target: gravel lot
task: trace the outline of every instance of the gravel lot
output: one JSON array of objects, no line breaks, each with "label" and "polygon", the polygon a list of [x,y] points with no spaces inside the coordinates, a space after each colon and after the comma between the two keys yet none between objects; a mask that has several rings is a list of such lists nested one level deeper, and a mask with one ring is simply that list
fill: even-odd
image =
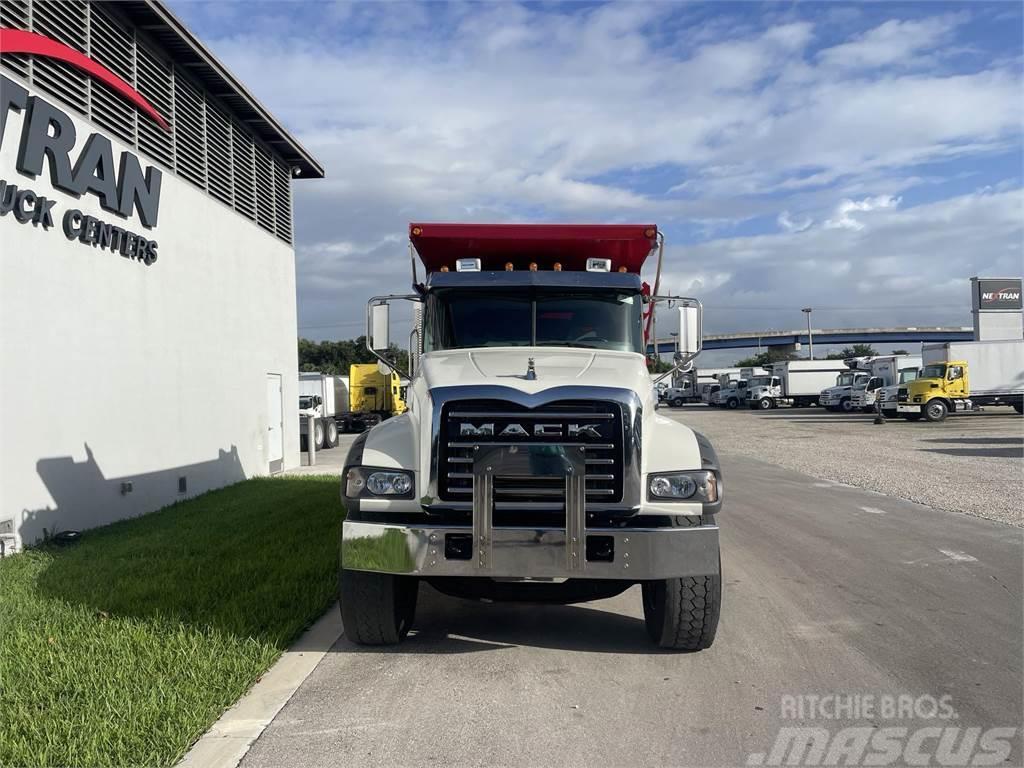
[{"label": "gravel lot", "polygon": [[911,423],[902,419],[888,420],[885,425],[874,425],[872,415],[829,413],[822,409],[782,409],[765,412],[745,410],[727,411],[696,405],[678,409],[664,408],[659,412],[681,421],[708,436],[722,455],[744,454],[824,480],[852,485],[945,510],[960,512],[1020,526],[1024,525],[1024,420],[1010,408],[991,408],[982,413],[950,416],[943,424]]}]

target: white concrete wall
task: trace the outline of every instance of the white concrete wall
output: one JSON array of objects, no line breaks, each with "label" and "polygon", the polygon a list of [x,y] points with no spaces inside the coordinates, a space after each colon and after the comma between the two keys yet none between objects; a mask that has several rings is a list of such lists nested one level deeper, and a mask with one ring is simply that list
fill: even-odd
[{"label": "white concrete wall", "polygon": [[[32,180],[14,168],[24,114],[11,111],[0,151],[0,178],[57,200],[51,230],[20,223],[11,215],[0,217],[0,534],[4,521],[13,519],[15,534],[27,545],[49,530],[84,529],[150,511],[184,497],[178,493],[178,476],[187,476],[187,497],[268,471],[266,374],[283,375],[284,468],[298,465],[296,305],[293,248],[164,168],[158,225],[151,230],[102,209],[92,193],[77,199],[52,187],[47,171]],[[159,260],[151,266],[65,238],[60,217],[71,207],[158,241]],[[73,160],[90,132],[102,132],[113,140],[115,162],[127,147],[98,128],[76,118],[78,137]],[[122,496],[121,481],[132,481],[135,490]],[[59,107],[59,101],[29,89]],[[152,160],[134,150],[145,165]]]}]

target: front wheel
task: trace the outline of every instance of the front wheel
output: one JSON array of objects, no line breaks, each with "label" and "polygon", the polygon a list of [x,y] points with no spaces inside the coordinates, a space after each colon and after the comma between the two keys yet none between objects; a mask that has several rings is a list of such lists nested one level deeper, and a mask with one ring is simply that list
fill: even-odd
[{"label": "front wheel", "polygon": [[339,600],[345,636],[359,645],[395,645],[407,635],[414,621],[418,592],[418,579],[411,577],[369,572],[355,571],[341,568],[339,572]]},{"label": "front wheel", "polygon": [[642,583],[642,593],[646,628],[651,640],[661,647],[667,649],[696,651],[708,648],[713,644],[719,619],[722,598],[721,583],[721,566],[718,574],[706,576],[676,578]]},{"label": "front wheel", "polygon": [[727,401],[726,405],[728,409],[734,409],[738,408],[739,402],[737,398],[731,398]]},{"label": "front wheel", "polygon": [[849,413],[853,411],[853,407],[852,400],[848,398],[841,399],[839,409],[845,413]]},{"label": "front wheel", "polygon": [[676,397],[671,400],[671,405],[674,407],[682,407],[684,403],[683,398]]},{"label": "front wheel", "polygon": [[944,420],[948,413],[948,407],[944,401],[935,399],[929,402],[924,408],[924,416],[928,422],[940,422]]},{"label": "front wheel", "polygon": [[758,407],[762,410],[767,410],[772,408],[772,402],[770,398],[761,398],[758,402]]}]

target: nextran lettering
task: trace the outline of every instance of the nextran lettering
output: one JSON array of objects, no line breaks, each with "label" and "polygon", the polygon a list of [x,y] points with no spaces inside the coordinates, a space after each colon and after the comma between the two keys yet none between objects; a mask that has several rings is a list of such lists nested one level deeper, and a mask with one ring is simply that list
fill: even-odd
[{"label": "nextran lettering", "polygon": [[121,153],[116,169],[110,139],[93,132],[86,140],[74,162],[71,155],[76,143],[76,129],[70,117],[52,104],[38,96],[29,95],[28,90],[6,77],[2,77],[0,92],[0,144],[4,141],[9,111],[24,113],[16,164],[18,172],[33,177],[41,176],[44,158],[48,161],[50,179],[53,186],[78,197],[87,192],[95,195],[104,209],[128,219],[137,211],[142,226],[153,229],[157,223],[162,174],[159,169],[149,166],[143,171],[138,157],[127,151]]}]

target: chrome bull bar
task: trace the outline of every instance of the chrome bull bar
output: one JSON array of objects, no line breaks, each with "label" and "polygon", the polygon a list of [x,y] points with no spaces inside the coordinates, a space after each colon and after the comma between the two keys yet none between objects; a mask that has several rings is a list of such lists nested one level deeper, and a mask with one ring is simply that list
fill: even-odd
[{"label": "chrome bull bar", "polygon": [[[586,446],[516,445],[481,445],[474,448],[473,464],[474,486],[471,526],[434,526],[425,515],[422,526],[353,521],[343,523],[342,564],[347,569],[422,576],[470,576],[508,578],[581,578],[642,580],[718,574],[718,526],[630,528],[586,528]],[[504,477],[563,477],[565,481],[564,526],[538,527],[494,526],[494,480]],[[588,539],[597,537],[611,558],[588,559]],[[452,536],[463,542],[470,535],[471,546],[453,553]]]}]

